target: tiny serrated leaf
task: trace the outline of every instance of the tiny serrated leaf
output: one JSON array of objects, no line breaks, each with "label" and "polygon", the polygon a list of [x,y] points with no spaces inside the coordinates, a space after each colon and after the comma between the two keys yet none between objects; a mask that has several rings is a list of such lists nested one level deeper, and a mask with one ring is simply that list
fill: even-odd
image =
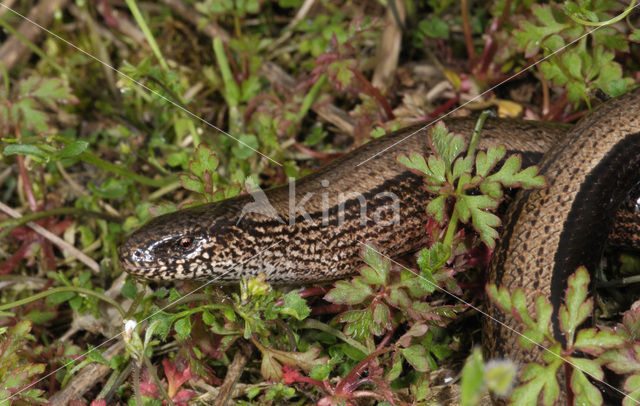
[{"label": "tiny serrated leaf", "polygon": [[481,151],[480,150],[476,156],[476,173],[482,177],[486,177],[499,161],[503,158],[506,153],[506,148],[503,146],[490,146],[486,152]]},{"label": "tiny serrated leaf", "polygon": [[427,206],[427,212],[432,215],[437,222],[441,224],[444,222],[445,208],[446,196],[441,195],[431,200]]},{"label": "tiny serrated leaf", "polygon": [[325,296],[324,299],[330,302],[338,304],[357,304],[362,302],[369,297],[372,293],[371,287],[360,278],[354,278],[351,282],[343,281],[339,281],[335,283],[335,287],[328,292]]},{"label": "tiny serrated leaf", "polygon": [[460,158],[456,159],[453,167],[452,174],[453,179],[457,179],[465,173],[470,174],[473,169],[473,157],[466,157],[464,158]]},{"label": "tiny serrated leaf", "polygon": [[390,265],[390,261],[387,257],[382,255],[376,247],[370,244],[366,244],[362,250],[362,257],[367,264],[371,267],[375,274],[369,272],[369,276],[371,279],[365,277],[369,283],[382,285],[386,284],[387,276]]},{"label": "tiny serrated leaf", "polygon": [[577,327],[585,321],[590,315],[593,308],[593,299],[587,299],[588,289],[590,278],[588,273],[585,267],[579,267],[568,279],[568,287],[565,296],[565,302],[560,308],[560,326],[562,330],[567,336],[568,342],[573,342],[573,338]]},{"label": "tiny serrated leaf", "polygon": [[421,154],[413,153],[408,156],[408,157],[404,155],[400,155],[397,159],[397,161],[408,169],[412,169],[419,172],[423,174],[428,174],[429,170],[426,162],[424,158]]},{"label": "tiny serrated leaf", "polygon": [[284,295],[284,303],[281,309],[280,308],[280,313],[287,314],[294,317],[298,320],[303,320],[308,317],[311,311],[306,302],[297,292],[290,292]]},{"label": "tiny serrated leaf", "polygon": [[415,370],[419,372],[425,372],[429,371],[429,362],[427,352],[423,345],[413,345],[412,346],[405,348],[400,349],[400,352],[408,363],[412,365]]},{"label": "tiny serrated leaf", "polygon": [[622,345],[625,342],[623,338],[610,331],[599,331],[590,327],[589,329],[583,329],[578,332],[573,346],[577,349],[594,355],[600,353],[604,350]]},{"label": "tiny serrated leaf", "polygon": [[191,333],[191,322],[189,316],[178,319],[174,324],[174,328],[179,338],[185,340],[190,337]]},{"label": "tiny serrated leaf", "polygon": [[[571,380],[571,386],[574,396],[575,404],[582,405],[603,405],[603,400],[602,395],[599,389],[594,386],[580,369],[573,369]],[[586,367],[586,364],[582,363],[580,367]],[[603,377],[602,372],[596,364],[596,366]],[[572,362],[577,360],[572,358]],[[591,360],[583,360],[587,362]],[[601,378],[595,378],[600,380]]]},{"label": "tiny serrated leaf", "polygon": [[511,296],[508,290],[504,286],[499,288],[494,284],[487,284],[486,290],[488,295],[492,302],[500,307],[503,312],[510,312],[512,307]]}]

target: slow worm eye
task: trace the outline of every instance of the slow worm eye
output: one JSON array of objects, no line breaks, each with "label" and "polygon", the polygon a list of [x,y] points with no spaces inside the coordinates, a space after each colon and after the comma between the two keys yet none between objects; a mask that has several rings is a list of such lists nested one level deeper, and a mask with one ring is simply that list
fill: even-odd
[{"label": "slow worm eye", "polygon": [[181,249],[185,250],[189,249],[192,245],[192,239],[188,237],[183,237],[178,241],[178,245]]}]

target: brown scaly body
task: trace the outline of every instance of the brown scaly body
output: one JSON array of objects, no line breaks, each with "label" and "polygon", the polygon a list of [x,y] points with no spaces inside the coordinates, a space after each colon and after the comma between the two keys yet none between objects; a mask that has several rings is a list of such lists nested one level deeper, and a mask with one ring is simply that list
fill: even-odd
[{"label": "brown scaly body", "polygon": [[[583,119],[557,144],[545,156],[540,164],[541,173],[545,175],[549,185],[545,189],[521,192],[509,209],[498,248],[494,251],[488,280],[511,291],[521,287],[529,300],[529,312],[534,309],[533,299],[540,295],[549,298],[554,310],[552,319],[554,335],[561,343],[565,340],[558,328],[558,310],[564,299],[567,277],[583,264],[592,273],[596,270],[617,209],[627,196],[630,189],[640,182],[640,89],[605,103]],[[542,354],[540,349],[526,351],[515,345],[517,338],[514,333],[489,320],[483,320],[485,353],[490,357],[504,357],[525,362],[539,360]],[[522,331],[522,325],[492,309],[490,313],[518,331]]]}]

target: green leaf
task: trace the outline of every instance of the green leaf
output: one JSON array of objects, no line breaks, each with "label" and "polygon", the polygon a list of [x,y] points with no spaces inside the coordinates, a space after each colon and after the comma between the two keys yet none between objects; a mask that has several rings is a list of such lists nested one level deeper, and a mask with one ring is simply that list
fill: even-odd
[{"label": "green leaf", "polygon": [[461,384],[460,388],[461,394],[460,406],[470,406],[478,404],[484,388],[484,368],[481,350],[476,347],[467,359],[462,370]]},{"label": "green leaf", "polygon": [[487,177],[486,181],[500,182],[503,186],[510,187],[521,187],[526,189],[533,188],[537,188],[545,186],[546,182],[543,176],[538,175],[539,170],[537,167],[533,166],[520,171],[521,165],[521,157],[517,156],[510,156],[505,162],[499,171]]},{"label": "green leaf", "polygon": [[[574,369],[572,373],[571,382],[571,387],[573,391],[575,404],[582,405],[603,405],[603,400],[601,392],[590,382],[582,371],[578,369]],[[604,375],[600,369],[600,375],[604,377]],[[594,361],[587,360],[582,360],[592,362]],[[576,360],[572,358],[572,362]]]},{"label": "green leaf", "polygon": [[479,176],[483,177],[487,177],[489,173],[494,167],[506,154],[506,148],[503,146],[491,146],[486,152],[482,151],[479,151],[476,156],[476,172]]},{"label": "green leaf", "polygon": [[444,221],[445,210],[446,196],[442,195],[432,199],[427,206],[427,212],[435,217],[434,218],[438,223],[442,224]]},{"label": "green leaf", "polygon": [[439,39],[445,39],[449,37],[449,25],[445,22],[436,16],[429,19],[420,21],[418,27],[419,33],[430,38]]},{"label": "green leaf", "polygon": [[201,180],[190,175],[182,174],[180,177],[180,182],[185,189],[193,191],[201,194],[205,194],[205,189],[204,185]]},{"label": "green leaf", "polygon": [[488,294],[490,299],[494,304],[498,305],[503,312],[511,312],[512,305],[511,300],[511,296],[507,289],[503,287],[498,288],[495,284],[489,284],[486,288]]},{"label": "green leaf", "polygon": [[500,219],[495,215],[484,210],[496,208],[498,204],[497,200],[485,195],[479,195],[475,196],[469,195],[461,195],[453,208],[458,212],[460,220],[466,224],[471,216],[473,225],[483,242],[491,248],[495,248],[495,241],[498,237],[498,232],[494,229],[501,224]]},{"label": "green leaf", "polygon": [[432,271],[432,272],[443,266],[449,259],[451,255],[451,248],[445,245],[440,242],[435,242],[430,248],[421,250],[417,260],[417,262],[422,269],[428,269]]},{"label": "green leaf", "polygon": [[206,172],[213,173],[217,169],[219,162],[217,156],[212,151],[210,147],[203,143],[201,143],[196,149],[195,154],[196,158],[190,162],[189,168],[192,173],[197,177],[203,179]]},{"label": "green leaf", "polygon": [[356,304],[361,303],[370,296],[373,292],[370,286],[363,280],[359,278],[354,278],[351,282],[345,281],[339,281],[335,283],[335,287],[328,292],[325,296],[324,299],[330,302],[338,304]]},{"label": "green leaf", "polygon": [[379,252],[376,247],[366,243],[362,250],[362,257],[364,260],[371,268],[367,267],[363,268],[361,272],[364,278],[369,284],[378,285],[386,285],[390,264],[390,260]]},{"label": "green leaf", "polygon": [[460,177],[464,174],[470,174],[472,171],[474,162],[473,157],[469,156],[470,157],[460,158],[456,159],[453,167],[452,174],[453,179],[456,179]]},{"label": "green leaf", "polygon": [[524,371],[521,377],[521,381],[525,383],[515,388],[510,397],[512,404],[531,406],[537,406],[539,396],[542,391],[542,400],[544,405],[552,405],[559,394],[559,386],[556,377],[557,370],[562,364],[562,360],[557,360],[544,367],[534,363],[529,364]]},{"label": "green leaf", "polygon": [[393,327],[391,320],[391,313],[388,306],[384,303],[375,303],[373,311],[373,322],[376,326],[372,333],[375,335],[380,335],[385,332],[389,330]]},{"label": "green leaf", "polygon": [[284,303],[281,309],[280,308],[280,313],[287,314],[292,316],[298,320],[303,320],[308,317],[311,311],[310,310],[306,303],[306,300],[301,297],[297,292],[293,291],[288,293],[284,295]]},{"label": "green leaf", "polygon": [[138,292],[137,286],[133,283],[132,279],[126,279],[122,288],[121,293],[124,297],[133,300],[137,296]]},{"label": "green leaf", "polygon": [[593,299],[587,299],[588,289],[590,278],[588,273],[585,267],[579,267],[568,279],[568,286],[565,297],[565,303],[560,307],[559,316],[561,330],[566,334],[568,343],[573,342],[575,332],[578,326],[584,322],[591,314],[593,307]]},{"label": "green leaf", "polygon": [[48,116],[43,112],[39,110],[36,102],[32,99],[21,99],[13,105],[13,108],[19,115],[23,124],[23,128],[33,130],[40,133],[44,132],[48,130],[47,120]]},{"label": "green leaf", "polygon": [[180,339],[185,340],[190,337],[191,333],[191,324],[190,317],[189,316],[178,319],[174,324],[174,328],[177,334]]},{"label": "green leaf", "polygon": [[330,375],[333,370],[334,365],[331,362],[323,365],[314,365],[309,374],[310,378],[322,381],[329,379]]},{"label": "green leaf", "polygon": [[578,332],[573,346],[577,349],[594,355],[598,354],[609,348],[620,346],[626,341],[623,338],[610,331],[599,331],[590,327],[589,329],[583,329]]},{"label": "green leaf", "polygon": [[412,345],[412,346],[405,348],[400,349],[400,352],[409,364],[411,364],[416,371],[420,372],[425,372],[429,371],[429,362],[425,348],[421,345]]},{"label": "green leaf", "polygon": [[[570,26],[570,24],[558,22],[554,16],[551,6],[534,4],[531,9],[537,21],[526,20],[522,20],[519,29],[515,31],[514,39],[521,47],[525,52],[525,57],[528,58],[533,56],[539,52],[539,45],[545,38],[554,34],[559,33]],[[550,53],[556,49],[549,49]]]},{"label": "green leaf", "polygon": [[429,137],[433,150],[438,157],[442,159],[442,166],[445,168],[451,168],[452,164],[459,154],[465,150],[466,146],[464,138],[462,136],[449,133],[446,127],[442,121],[438,121],[431,129]]},{"label": "green leaf", "polygon": [[596,360],[593,360],[584,358],[568,357],[568,359],[574,368],[574,372],[580,371],[585,373],[589,375],[598,380],[604,379],[604,373]]},{"label": "green leaf", "polygon": [[10,144],[5,147],[3,151],[3,155],[8,156],[17,154],[24,155],[28,155],[33,157],[36,161],[40,162],[44,162],[49,159],[49,154],[38,147],[39,146],[28,144]]},{"label": "green leaf", "polygon": [[251,134],[241,134],[237,137],[239,141],[232,149],[233,155],[239,159],[246,159],[253,155],[255,151],[259,148],[259,143],[258,139],[255,135]]},{"label": "green leaf", "polygon": [[633,375],[626,380],[624,384],[624,389],[628,395],[623,399],[623,406],[632,406],[637,405],[640,400],[640,375]]},{"label": "green leaf", "polygon": [[370,334],[379,335],[381,332],[380,326],[375,324],[373,320],[373,314],[370,308],[368,307],[363,310],[354,310],[343,313],[338,317],[338,321],[346,323],[344,330],[345,334],[356,339],[364,339],[368,338],[372,335]]}]

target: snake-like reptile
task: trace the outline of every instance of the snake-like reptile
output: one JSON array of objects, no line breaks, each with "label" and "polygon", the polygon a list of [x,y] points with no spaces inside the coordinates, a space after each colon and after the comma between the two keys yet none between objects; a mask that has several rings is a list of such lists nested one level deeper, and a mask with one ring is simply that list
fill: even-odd
[{"label": "snake-like reptile", "polygon": [[[205,278],[223,282],[231,282],[264,273],[268,281],[297,284],[338,279],[353,273],[361,261],[359,255],[364,241],[373,241],[383,254],[395,256],[426,245],[426,205],[431,197],[423,188],[423,179],[397,163],[397,156],[415,152],[428,153],[426,128],[405,139],[418,128],[412,127],[372,141],[294,183],[267,190],[265,196],[270,204],[260,213],[246,208],[261,206],[250,194],[157,217],[131,235],[119,249],[120,263],[127,272],[143,278],[170,280]],[[554,330],[561,341],[557,323],[557,311],[563,299],[568,275],[584,264],[592,273],[600,258],[616,212],[632,187],[640,182],[640,89],[602,104],[573,127],[526,121],[489,119],[483,127],[480,148],[501,144],[522,155],[524,165],[538,163],[549,184],[543,189],[520,192],[509,208],[500,241],[491,261],[489,281],[513,290],[520,286],[530,299],[540,294],[550,298],[554,308]],[[485,347],[490,355],[531,360],[516,344],[516,336],[494,323],[485,323]],[[475,119],[445,119],[449,131],[468,137],[472,133]],[[518,328],[513,321],[502,317],[505,322]]]}]

